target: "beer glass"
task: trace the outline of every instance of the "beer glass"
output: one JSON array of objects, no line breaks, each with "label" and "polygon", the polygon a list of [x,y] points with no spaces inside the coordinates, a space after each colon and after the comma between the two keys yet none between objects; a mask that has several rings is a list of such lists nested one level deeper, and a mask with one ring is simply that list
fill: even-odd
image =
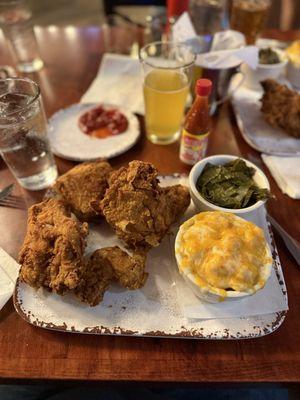
[{"label": "beer glass", "polygon": [[140,50],[140,59],[144,73],[144,82],[143,86],[145,106],[145,114],[147,137],[151,142],[159,144],[168,144],[177,140],[180,135],[180,130],[192,75],[195,59],[195,55],[189,46],[169,42],[155,42],[149,44]]}]

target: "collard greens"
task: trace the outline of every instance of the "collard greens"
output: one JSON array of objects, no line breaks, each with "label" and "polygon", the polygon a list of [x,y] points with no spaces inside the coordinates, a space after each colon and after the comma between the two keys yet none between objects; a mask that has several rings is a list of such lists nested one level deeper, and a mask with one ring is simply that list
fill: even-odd
[{"label": "collard greens", "polygon": [[254,204],[259,200],[264,200],[270,198],[271,196],[270,192],[266,189],[259,188],[254,182],[253,177],[255,173],[255,169],[246,165],[245,161],[238,159],[223,165],[214,165],[210,163],[207,163],[197,181],[196,186],[201,195],[209,202],[221,207],[233,209],[238,209],[248,207]]}]

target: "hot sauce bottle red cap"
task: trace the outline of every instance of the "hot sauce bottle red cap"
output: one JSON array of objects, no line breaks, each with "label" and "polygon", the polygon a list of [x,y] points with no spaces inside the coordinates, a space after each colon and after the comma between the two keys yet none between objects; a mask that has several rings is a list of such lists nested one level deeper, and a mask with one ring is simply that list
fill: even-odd
[{"label": "hot sauce bottle red cap", "polygon": [[195,89],[196,95],[203,96],[201,97],[206,97],[210,95],[212,87],[212,82],[208,79],[198,79],[196,83],[196,87]]}]

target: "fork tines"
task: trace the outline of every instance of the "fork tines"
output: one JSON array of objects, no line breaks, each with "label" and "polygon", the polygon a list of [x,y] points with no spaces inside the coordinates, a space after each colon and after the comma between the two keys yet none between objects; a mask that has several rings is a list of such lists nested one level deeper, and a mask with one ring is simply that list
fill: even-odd
[{"label": "fork tines", "polygon": [[0,206],[2,206],[12,208],[22,209],[26,209],[26,204],[23,198],[22,198],[18,196],[10,195],[4,199],[0,200]]}]

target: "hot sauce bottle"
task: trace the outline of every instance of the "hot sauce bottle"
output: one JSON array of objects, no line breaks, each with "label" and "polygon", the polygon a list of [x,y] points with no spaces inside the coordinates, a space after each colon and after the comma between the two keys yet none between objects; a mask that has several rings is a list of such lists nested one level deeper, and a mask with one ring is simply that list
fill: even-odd
[{"label": "hot sauce bottle", "polygon": [[180,153],[180,160],[187,164],[192,165],[205,157],[208,141],[210,120],[209,109],[209,103],[208,98],[211,92],[212,86],[212,82],[207,79],[198,79],[195,86],[196,97],[191,107],[186,116],[181,136]]}]

